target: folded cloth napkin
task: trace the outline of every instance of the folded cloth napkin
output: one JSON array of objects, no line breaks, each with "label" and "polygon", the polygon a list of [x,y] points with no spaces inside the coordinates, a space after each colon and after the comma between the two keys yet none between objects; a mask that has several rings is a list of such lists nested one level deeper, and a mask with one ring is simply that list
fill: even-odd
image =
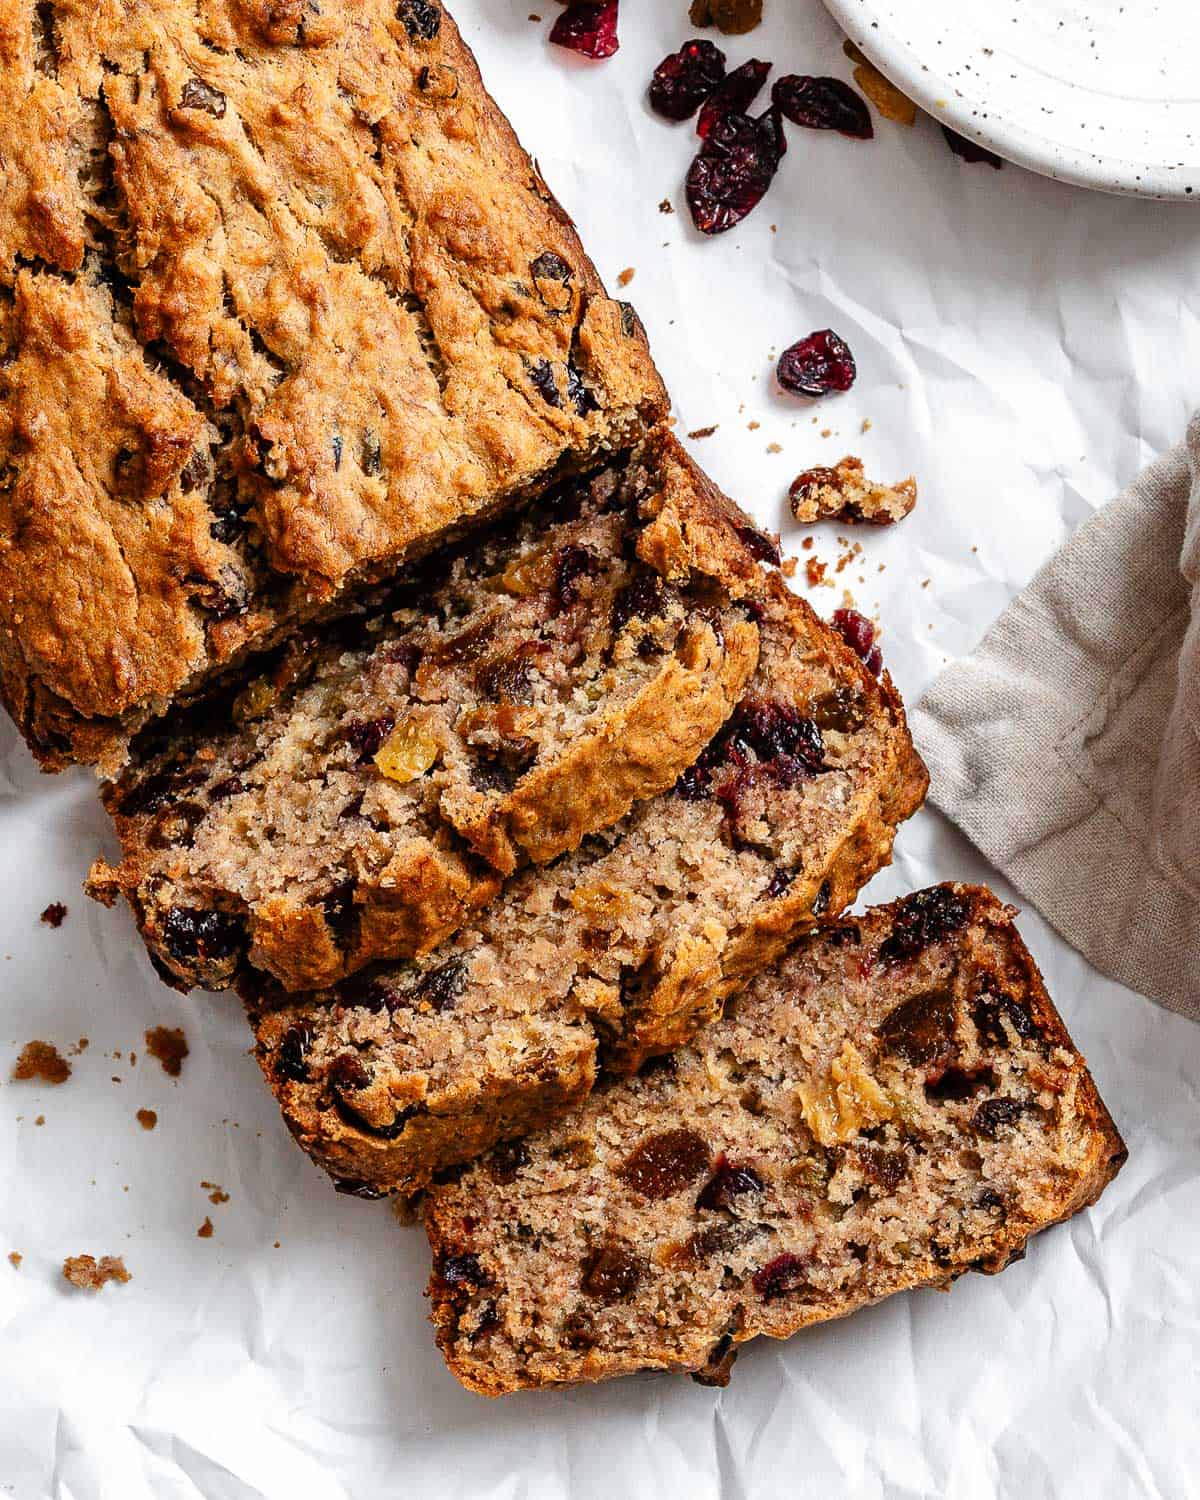
[{"label": "folded cloth napkin", "polygon": [[1128,490],[1081,527],[998,619],[975,653],[938,677],[913,714],[914,732],[932,776],[932,799],[1093,966],[1170,1008],[1200,1021],[1200,414],[1183,445],[1149,467]]}]

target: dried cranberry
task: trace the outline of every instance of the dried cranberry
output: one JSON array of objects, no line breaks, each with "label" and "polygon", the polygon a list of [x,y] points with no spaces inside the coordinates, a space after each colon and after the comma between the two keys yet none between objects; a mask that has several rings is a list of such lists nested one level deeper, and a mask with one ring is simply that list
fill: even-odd
[{"label": "dried cranberry", "polygon": [[328,1076],[331,1085],[338,1090],[360,1091],[369,1086],[372,1076],[356,1052],[344,1052],[335,1057],[329,1067]]},{"label": "dried cranberry", "polygon": [[790,887],[794,879],[794,872],[780,869],[774,872],[764,894],[764,899],[769,900],[777,899]]},{"label": "dried cranberry", "polygon": [[844,608],[835,611],[831,620],[832,625],[873,674],[877,676],[882,669],[882,653],[876,642],[876,626],[857,610]]},{"label": "dried cranberry", "polygon": [[307,1054],[313,1039],[311,1028],[296,1023],[287,1029],[275,1053],[274,1062],[274,1074],[278,1080],[305,1083],[309,1078],[306,1061]]},{"label": "dried cranberry", "polygon": [[371,720],[351,720],[342,729],[343,738],[357,752],[359,763],[371,761],[395,726],[394,716],[386,714]]},{"label": "dried cranberry", "polygon": [[573,273],[567,262],[555,252],[545,251],[531,262],[530,271],[538,297],[550,311],[556,314],[565,312],[570,309],[572,298],[571,284]]},{"label": "dried cranberry", "polygon": [[730,1163],[723,1154],[718,1159],[713,1174],[697,1196],[695,1207],[699,1210],[732,1210],[734,1198],[746,1193],[759,1192],[763,1189],[763,1180],[752,1167]]},{"label": "dried cranberry", "polygon": [[436,1266],[436,1275],[446,1288],[455,1289],[468,1286],[483,1287],[492,1285],[491,1277],[483,1270],[476,1253],[465,1252],[460,1254],[440,1257]]},{"label": "dried cranberry", "polygon": [[687,202],[697,229],[710,236],[725,232],[743,220],[761,200],[771,184],[787,146],[777,111],[771,110],[756,120],[739,113],[722,114],[713,124],[688,172],[685,184]]},{"label": "dried cranberry", "polygon": [[134,780],[128,790],[124,791],[117,805],[120,814],[129,817],[142,815],[156,811],[182,793],[202,784],[207,779],[204,771],[182,771],[177,767],[170,767],[138,780]]},{"label": "dried cranberry", "polygon": [[618,591],[614,599],[610,619],[610,629],[615,637],[635,619],[646,622],[665,615],[667,605],[667,595],[661,578],[655,573],[641,571]]},{"label": "dried cranberry", "polygon": [[465,985],[467,973],[467,963],[465,959],[456,958],[447,961],[425,973],[421,978],[416,990],[416,997],[428,1003],[434,1011],[440,1014],[452,1009],[454,1002]]},{"label": "dried cranberry", "polygon": [[641,1278],[641,1265],[636,1258],[618,1247],[610,1246],[598,1250],[585,1259],[582,1265],[581,1289],[589,1295],[608,1305],[629,1297],[636,1289]]},{"label": "dried cranberry", "polygon": [[998,170],[1003,168],[1003,160],[988,148],[957,133],[947,126],[941,125],[942,132],[951,150],[962,159],[971,164],[986,164]]},{"label": "dried cranberry", "polygon": [[753,1277],[754,1289],[764,1301],[772,1301],[792,1292],[805,1288],[808,1284],[805,1275],[806,1263],[793,1254],[783,1252],[758,1270]]},{"label": "dried cranberry", "polygon": [[811,913],[815,918],[821,916],[828,910],[831,897],[831,886],[829,880],[824,880],[812,902]]},{"label": "dried cranberry", "polygon": [[650,106],[663,117],[677,121],[689,119],[725,77],[726,67],[725,53],[708,40],[694,40],[686,43],[676,53],[668,55],[655,70],[649,92]]},{"label": "dried cranberry", "polygon": [[618,0],[571,0],[552,27],[549,39],[552,43],[597,60],[610,57],[618,50],[619,42],[617,34],[618,12]]},{"label": "dried cranberry", "polygon": [[784,758],[801,762],[808,770],[816,772],[824,768],[824,747],[821,735],[814,721],[789,704],[770,701],[744,700],[726,725],[723,748],[725,756],[741,760],[751,751],[761,762]]},{"label": "dried cranberry", "polygon": [[585,416],[599,409],[599,404],[592,392],[585,384],[581,373],[573,363],[569,362],[567,366],[567,394],[578,415]]},{"label": "dried cranberry", "polygon": [[908,1158],[903,1150],[890,1151],[871,1143],[865,1143],[855,1148],[857,1158],[862,1169],[869,1181],[888,1192],[894,1191],[906,1174],[908,1167]]},{"label": "dried cranberry", "polygon": [[941,941],[959,931],[965,924],[969,915],[969,905],[950,888],[939,886],[914,893],[899,903],[892,924],[892,931],[880,946],[878,956],[881,962],[892,963],[910,959],[918,955],[930,944]]},{"label": "dried cranberry", "polygon": [[853,355],[844,340],[831,329],[815,331],[785,350],[778,362],[777,379],[783,389],[792,393],[812,398],[820,398],[832,392],[846,392],[853,386],[857,373]]},{"label": "dried cranberry", "polygon": [[807,128],[833,130],[857,139],[873,138],[873,127],[866,102],[848,85],[836,77],[797,75],[786,75],[775,82],[772,92],[772,101],[792,123]]},{"label": "dried cranberry", "polygon": [[210,802],[222,801],[246,791],[245,785],[239,776],[231,775],[212,786],[209,790],[209,796]]},{"label": "dried cranberry", "polygon": [[754,558],[771,566],[779,567],[782,560],[779,547],[775,541],[758,528],[750,525],[737,525],[734,529],[739,539]]},{"label": "dried cranberry", "polygon": [[1026,1106],[1017,1100],[1003,1096],[984,1101],[974,1113],[971,1123],[973,1129],[979,1134],[990,1139],[995,1139],[1001,1128],[1015,1126]]},{"label": "dried cranberry", "polygon": [[226,96],[218,89],[197,77],[191,77],[184,85],[180,99],[180,109],[204,111],[216,118],[223,118],[226,111]]},{"label": "dried cranberry", "polygon": [[[697,134],[706,140],[721,117],[732,114],[745,116],[749,107],[761,90],[772,65],[762,60],[750,59],[723,78],[717,87],[710,91],[697,122]],[[705,43],[693,43],[698,47]]]},{"label": "dried cranberry", "polygon": [[599,558],[586,548],[575,544],[568,544],[557,551],[554,561],[554,578],[553,589],[560,609],[565,609],[576,603],[579,597],[578,581],[585,576],[593,576],[599,569]]},{"label": "dried cranberry", "polygon": [[168,911],[162,926],[163,943],[172,957],[181,962],[192,960],[211,962],[229,958],[241,949],[246,938],[242,920],[235,915],[218,910],[173,906]]},{"label": "dried cranberry", "polygon": [[876,1029],[876,1033],[887,1050],[898,1052],[914,1065],[926,1065],[939,1061],[945,1064],[957,1051],[957,1012],[953,994],[947,990],[933,990],[912,996],[894,1008]]},{"label": "dried cranberry", "polygon": [[1039,1038],[1041,1034],[1035,1022],[1025,1007],[1012,997],[1004,994],[994,995],[985,991],[976,997],[972,1004],[972,1018],[982,1041],[1002,1049],[1008,1047],[1008,1035],[1002,1023],[1002,1016],[1007,1018],[1018,1036],[1025,1041]]},{"label": "dried cranberry", "polygon": [[488,1158],[488,1170],[493,1181],[502,1185],[510,1184],[514,1181],[520,1169],[528,1164],[530,1160],[529,1152],[523,1140],[517,1139],[503,1142],[495,1147]]},{"label": "dried cranberry", "polygon": [[561,397],[550,361],[544,358],[528,365],[529,378],[548,405],[557,408],[561,407]]},{"label": "dried cranberry", "polygon": [[686,1129],[676,1129],[647,1138],[634,1150],[617,1171],[617,1175],[629,1186],[646,1197],[655,1200],[664,1199],[679,1191],[708,1168],[710,1159],[709,1147],[698,1135]]},{"label": "dried cranberry", "polygon": [[986,1065],[978,1065],[968,1068],[935,1066],[927,1076],[925,1086],[926,1097],[933,1103],[958,1102],[964,1101],[982,1089],[993,1089],[996,1085],[996,1078],[992,1069]]},{"label": "dried cranberry", "polygon": [[412,40],[432,40],[438,36],[441,23],[441,14],[437,6],[429,0],[399,0],[397,15]]}]

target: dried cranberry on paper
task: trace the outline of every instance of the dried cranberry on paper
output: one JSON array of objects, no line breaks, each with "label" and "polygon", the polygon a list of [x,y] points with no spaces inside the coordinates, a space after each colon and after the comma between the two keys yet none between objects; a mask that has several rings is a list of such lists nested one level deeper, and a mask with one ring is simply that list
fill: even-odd
[{"label": "dried cranberry on paper", "polygon": [[844,340],[830,329],[816,331],[786,349],[778,361],[777,376],[780,385],[790,393],[816,398],[835,392],[847,392],[854,383],[857,371],[853,355]]},{"label": "dried cranberry on paper", "polygon": [[617,33],[618,11],[618,0],[572,0],[552,26],[549,41],[592,59],[604,59],[612,56],[618,50],[619,44]]},{"label": "dried cranberry on paper", "polygon": [[686,198],[696,227],[704,234],[715,235],[734,227],[756,207],[771,184],[787,146],[778,110],[770,110],[756,120],[738,112],[719,116],[690,167],[685,183]]},{"label": "dried cranberry on paper", "polygon": [[757,59],[750,59],[725,77],[718,87],[709,94],[697,122],[697,132],[702,139],[707,139],[719,119],[727,115],[744,115],[761,90],[772,65]]},{"label": "dried cranberry on paper", "polygon": [[675,53],[664,58],[654,72],[649,91],[649,100],[652,108],[661,116],[676,121],[688,120],[721,83],[726,73],[726,56],[712,41],[694,40],[686,43]]},{"label": "dried cranberry on paper", "polygon": [[772,101],[792,123],[806,128],[834,130],[857,139],[871,139],[874,133],[868,107],[859,94],[840,79],[828,76],[786,75],[775,82],[772,91]]},{"label": "dried cranberry on paper", "polygon": [[882,668],[882,654],[876,642],[876,626],[855,609],[839,609],[834,612],[831,622],[833,626],[874,675],[878,675]]},{"label": "dried cranberry on paper", "polygon": [[964,161],[973,164],[981,163],[986,164],[998,170],[1003,168],[1003,161],[999,156],[980,144],[955,132],[949,126],[941,125],[942,132],[951,150]]}]

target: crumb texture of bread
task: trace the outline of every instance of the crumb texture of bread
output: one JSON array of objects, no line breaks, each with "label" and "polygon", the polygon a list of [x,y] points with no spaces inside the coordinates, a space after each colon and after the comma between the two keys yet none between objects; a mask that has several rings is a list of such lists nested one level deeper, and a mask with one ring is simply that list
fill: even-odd
[{"label": "crumb texture of bread", "polygon": [[916,480],[911,476],[893,485],[882,484],[866,478],[862,461],[856,457],[846,456],[834,467],[816,467],[799,474],[789,490],[790,507],[795,521],[805,524],[834,519],[848,524],[891,525],[906,517],[916,505],[918,496]]},{"label": "crumb texture of bread", "polygon": [[739,1343],[762,1334],[781,1339],[814,1322],[839,1317],[906,1288],[947,1285],[967,1270],[997,1272],[1022,1255],[1029,1236],[1093,1203],[1126,1158],[1123,1144],[1014,927],[1013,912],[980,887],[945,885],[805,936],[732,1002],[725,1016],[686,1047],[628,1079],[605,1081],[585,1104],[542,1132],[508,1143],[427,1194],[423,1211],[435,1261],[430,1291],[439,1346],[460,1382],[483,1394],[601,1379],[645,1369],[691,1372],[705,1384],[726,1384]]},{"label": "crumb texture of bread", "polygon": [[11,1076],[14,1081],[38,1081],[53,1085],[60,1085],[66,1082],[72,1071],[70,1062],[60,1053],[55,1045],[42,1040],[32,1040],[24,1045],[14,1065]]},{"label": "crumb texture of bread", "polygon": [[368,606],[285,648],[238,694],[209,702],[163,733],[156,725],[133,744],[130,766],[104,793],[123,847],[121,865],[95,865],[88,888],[104,902],[124,893],[160,972],[180,986],[223,988],[244,964],[261,968],[293,991],[333,984],[374,959],[426,953],[473,916],[521,864],[548,862],[673,784],[730,715],[757,663],[759,627],[736,596],[761,583],[745,517],[718,496],[668,435],[588,476],[567,480],[525,514],[404,576]]},{"label": "crumb texture of bread", "polygon": [[890,679],[878,680],[813,611],[770,573],[756,608],[761,642],[758,668],[735,712],[671,791],[640,803],[620,824],[589,836],[574,853],[516,875],[497,899],[453,938],[414,962],[371,966],[337,987],[293,999],[250,973],[239,986],[250,1008],[261,1066],[299,1143],[350,1192],[416,1191],[430,1178],[579,1101],[594,1085],[598,1066],[632,1072],[649,1056],[680,1044],[717,1015],[725,998],[774,957],[797,931],[845,907],[890,854],[896,825],[919,807],[927,784]]},{"label": "crumb texture of bread", "polygon": [[126,1268],[122,1257],[104,1256],[98,1259],[89,1253],[65,1258],[62,1270],[63,1278],[78,1290],[98,1291],[110,1282],[127,1283],[133,1278]]},{"label": "crumb texture of bread", "polygon": [[634,309],[607,296],[570,223],[482,84],[474,59],[439,0],[208,1],[191,8],[134,0],[82,7],[67,0],[0,0],[0,109],[6,143],[0,214],[0,691],[32,748],[49,769],[73,760],[119,761],[126,734],[242,661],[463,528],[626,446],[665,416],[666,400]]}]

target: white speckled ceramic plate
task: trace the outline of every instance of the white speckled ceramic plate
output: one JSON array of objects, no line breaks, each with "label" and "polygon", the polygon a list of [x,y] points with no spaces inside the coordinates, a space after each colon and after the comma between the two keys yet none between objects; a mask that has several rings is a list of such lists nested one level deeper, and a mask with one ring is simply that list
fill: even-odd
[{"label": "white speckled ceramic plate", "polygon": [[1031,169],[1062,180],[1109,191],[1163,198],[1200,197],[1200,0],[824,0],[830,12],[877,67],[927,111],[962,134]]}]

